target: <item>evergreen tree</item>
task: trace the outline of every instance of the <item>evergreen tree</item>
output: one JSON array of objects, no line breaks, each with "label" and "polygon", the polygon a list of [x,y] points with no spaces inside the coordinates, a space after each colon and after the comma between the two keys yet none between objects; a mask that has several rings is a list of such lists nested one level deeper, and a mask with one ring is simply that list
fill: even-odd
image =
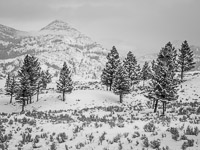
[{"label": "evergreen tree", "polygon": [[[101,82],[104,86],[105,84],[107,88],[107,91],[110,83],[109,81],[110,81],[108,77],[108,75],[106,69],[107,67],[103,69],[101,77]],[[106,63],[106,65],[107,65],[107,64]]]},{"label": "evergreen tree", "polygon": [[43,71],[39,74],[42,74],[40,76],[41,78],[40,79],[42,83],[42,85],[43,87],[41,88],[46,89],[47,88],[47,84],[51,83],[52,81],[52,76],[49,72],[49,70],[46,70],[46,72]]},{"label": "evergreen tree", "polygon": [[181,46],[181,49],[179,49],[180,55],[179,53],[178,59],[178,63],[180,68],[181,76],[181,81],[183,81],[184,73],[185,72],[190,70],[194,68],[195,66],[195,64],[193,56],[193,51],[191,51],[191,50],[187,42],[188,41],[184,41]]},{"label": "evergreen tree", "polygon": [[28,71],[30,83],[31,91],[30,98],[29,96],[30,100],[30,103],[32,103],[32,96],[36,94],[37,92],[37,82],[40,77],[40,63],[39,63],[37,58],[33,56],[28,56],[28,55],[26,56],[29,61]]},{"label": "evergreen tree", "polygon": [[125,59],[123,63],[123,65],[128,74],[128,75],[131,80],[131,84],[135,83],[136,81],[137,83],[138,77],[138,70],[137,61],[135,57],[131,51],[129,51],[126,58]]},{"label": "evergreen tree", "polygon": [[6,86],[5,92],[6,90],[6,95],[10,95],[11,96],[10,101],[10,103],[12,103],[12,99],[16,91],[17,84],[15,75],[10,76],[9,74],[6,80],[6,83],[5,88]]},{"label": "evergreen tree", "polygon": [[120,102],[121,104],[123,100],[122,99],[124,94],[126,94],[130,93],[131,87],[130,89],[131,85],[131,81],[128,75],[128,74],[122,65],[119,65],[115,73],[113,83],[113,87],[112,85],[113,91],[114,93],[120,96]]},{"label": "evergreen tree", "polygon": [[135,82],[136,84],[139,83],[140,79],[141,81],[141,68],[139,64],[137,66],[136,64],[135,72],[136,70],[136,75]]},{"label": "evergreen tree", "polygon": [[66,63],[67,62],[64,62],[63,67],[61,70],[59,80],[57,83],[57,90],[63,94],[63,101],[65,101],[65,93],[71,93],[73,88],[73,83],[71,77],[71,72],[68,67]]},{"label": "evergreen tree", "polygon": [[143,88],[144,86],[144,81],[147,80],[151,78],[151,70],[149,66],[148,62],[145,62],[145,63],[141,71],[141,78],[143,81]]},{"label": "evergreen tree", "polygon": [[166,109],[166,106],[167,102],[170,102],[177,99],[178,98],[177,91],[177,87],[178,83],[176,78],[175,77],[176,67],[176,63],[174,57],[174,50],[170,44],[168,43],[167,43],[164,48],[162,48],[159,54],[156,62],[154,65],[154,71],[151,86],[151,90],[149,93],[149,97],[153,99],[155,103],[154,108],[154,112],[156,112],[158,103],[158,99],[159,100],[163,103],[163,116]]},{"label": "evergreen tree", "polygon": [[115,47],[114,45],[112,49],[110,52],[111,53],[108,53],[107,57],[108,63],[107,61],[106,66],[102,73],[101,78],[101,80],[102,84],[108,86],[106,87],[110,87],[110,92],[111,90],[111,89],[113,82],[115,72],[118,66],[120,61],[119,56],[119,55],[116,48]]},{"label": "evergreen tree", "polygon": [[[29,81],[28,80],[29,86],[28,93],[29,91],[28,95],[29,93],[29,99],[27,98],[26,97],[27,103],[28,104],[30,100],[30,104],[32,101],[32,96],[37,93],[37,83],[40,76],[39,71],[40,73],[40,65],[37,58],[33,56],[26,55],[24,59],[23,66],[19,69],[21,70],[21,74],[21,78],[25,78],[26,77],[22,77],[23,76],[26,74],[27,81],[28,79]],[[18,74],[20,74],[19,72]],[[20,82],[19,84],[21,84]],[[24,82],[23,84],[25,84]]]},{"label": "evergreen tree", "polygon": [[31,87],[29,78],[30,74],[28,71],[29,64],[29,62],[30,64],[29,59],[28,60],[26,56],[24,60],[23,65],[18,72],[18,76],[19,82],[17,89],[17,94],[16,92],[18,102],[22,103],[22,113],[24,110],[24,108],[26,104],[26,101],[28,105],[28,102],[29,98],[32,93],[31,91],[32,89]]}]

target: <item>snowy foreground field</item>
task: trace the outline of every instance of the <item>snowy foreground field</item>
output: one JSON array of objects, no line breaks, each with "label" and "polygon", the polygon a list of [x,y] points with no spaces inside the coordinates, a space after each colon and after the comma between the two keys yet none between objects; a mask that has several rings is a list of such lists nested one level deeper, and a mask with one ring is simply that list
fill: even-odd
[{"label": "snowy foreground field", "polygon": [[[41,94],[39,102],[35,102],[25,107],[26,113],[20,114],[21,108],[18,103],[9,104],[9,97],[4,95],[2,91],[0,95],[0,149],[17,150],[30,150],[34,149],[41,150],[73,150],[77,149],[90,150],[149,150],[153,149],[170,150],[178,150],[182,149],[193,150],[200,150],[200,73],[193,73],[187,76],[187,81],[183,83],[179,91],[179,97],[178,101],[167,105],[167,112],[165,116],[160,116],[161,113],[153,113],[152,102],[143,96],[144,90],[136,90],[138,91],[125,96],[123,104],[119,104],[119,97],[108,91],[98,90],[76,90],[66,96],[66,102],[61,101],[61,94],[51,90],[46,93]],[[4,81],[0,80],[2,89],[4,85]],[[158,110],[161,111],[161,105]]]}]

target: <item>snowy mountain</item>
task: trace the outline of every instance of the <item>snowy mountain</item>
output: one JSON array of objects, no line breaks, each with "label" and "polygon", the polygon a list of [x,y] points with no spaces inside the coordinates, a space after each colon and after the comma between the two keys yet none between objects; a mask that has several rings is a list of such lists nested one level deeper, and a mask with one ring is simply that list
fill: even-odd
[{"label": "snowy mountain", "polygon": [[65,60],[71,68],[73,72],[75,77],[82,78],[96,78],[100,76],[101,69],[103,68],[107,53],[107,50],[105,49],[99,44],[95,42],[89,37],[83,34],[68,24],[60,20],[55,20],[43,28],[39,31],[35,32],[27,32],[19,31],[15,29],[1,25],[0,26],[0,61],[1,71],[6,74],[11,71],[16,71],[21,64],[25,54],[35,55],[39,60],[43,69],[49,68],[50,72],[54,74],[54,75],[58,75],[59,70],[62,66]]}]

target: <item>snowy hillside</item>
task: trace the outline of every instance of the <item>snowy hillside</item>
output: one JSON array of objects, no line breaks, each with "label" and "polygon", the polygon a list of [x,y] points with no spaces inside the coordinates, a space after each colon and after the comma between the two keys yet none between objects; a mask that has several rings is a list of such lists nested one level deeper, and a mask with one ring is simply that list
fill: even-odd
[{"label": "snowy hillside", "polygon": [[[59,20],[55,20],[39,31],[38,32],[24,33],[8,27],[5,29],[0,25],[0,30],[2,34],[0,34],[0,64],[2,69],[1,71],[5,74],[9,72],[16,71],[21,63],[23,59],[25,54],[31,54],[36,56],[39,60],[44,69],[49,67],[49,69],[53,75],[57,75],[58,71],[62,66],[63,62],[66,61],[73,71],[74,75],[80,78],[86,78],[90,78],[90,79],[99,77],[102,69],[104,65],[107,53],[107,50],[105,49],[99,44],[95,42],[90,38],[83,34],[77,30],[71,27],[66,23]],[[4,38],[4,34],[11,36],[12,42]]]},{"label": "snowy hillside", "polygon": [[[26,106],[26,112],[20,115],[21,108],[19,103],[15,103],[9,104],[9,97],[0,93],[0,110],[1,114],[0,139],[0,147],[8,148],[13,150],[22,149],[29,150],[27,149],[49,150],[57,149],[59,150],[68,149],[74,150],[78,149],[89,150],[95,149],[112,150],[120,149],[149,150],[157,149],[168,150],[178,150],[182,149],[193,150],[199,150],[200,144],[200,115],[199,99],[200,87],[200,72],[190,72],[185,77],[186,81],[179,86],[179,97],[178,101],[167,105],[167,111],[166,116],[159,116],[159,113],[153,113],[152,102],[143,95],[144,91],[134,89],[132,93],[124,97],[124,104],[119,104],[119,97],[108,91],[98,90],[76,90],[67,96],[65,102],[62,101],[61,94],[57,93],[52,89],[56,84],[49,85],[51,88],[40,95],[40,100]],[[0,80],[1,86],[5,84],[5,80]],[[159,105],[159,111],[162,111],[162,107]]]}]

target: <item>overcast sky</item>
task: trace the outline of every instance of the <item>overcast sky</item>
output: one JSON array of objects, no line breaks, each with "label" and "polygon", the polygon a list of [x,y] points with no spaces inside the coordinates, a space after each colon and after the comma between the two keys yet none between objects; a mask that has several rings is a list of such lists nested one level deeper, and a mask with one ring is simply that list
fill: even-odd
[{"label": "overcast sky", "polygon": [[114,45],[121,53],[125,53],[130,50],[138,54],[149,53],[158,51],[169,41],[174,42],[188,40],[189,44],[200,45],[200,0],[0,0],[0,24],[10,26],[20,30],[30,31],[34,30],[38,30],[45,26],[55,19],[60,19],[68,23],[104,46],[109,49]]}]

